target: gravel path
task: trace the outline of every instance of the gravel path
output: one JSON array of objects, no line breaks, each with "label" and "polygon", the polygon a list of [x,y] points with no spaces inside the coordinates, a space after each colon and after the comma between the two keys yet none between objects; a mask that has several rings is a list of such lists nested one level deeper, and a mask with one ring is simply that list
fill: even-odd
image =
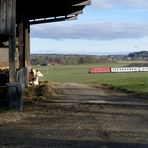
[{"label": "gravel path", "polygon": [[15,111],[0,112],[0,147],[7,148],[16,147],[25,147],[30,148],[34,147],[61,148],[126,148],[148,148],[148,102],[146,99],[137,97],[130,94],[125,93],[114,90],[107,89],[100,86],[92,85],[69,83],[62,84],[54,84],[61,92],[61,94],[52,99],[47,100],[36,104],[26,104],[23,112],[13,112]]}]

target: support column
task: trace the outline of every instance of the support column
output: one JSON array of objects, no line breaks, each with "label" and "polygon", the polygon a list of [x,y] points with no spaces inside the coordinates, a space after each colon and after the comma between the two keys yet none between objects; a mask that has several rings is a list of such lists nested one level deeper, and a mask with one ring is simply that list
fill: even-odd
[{"label": "support column", "polygon": [[19,56],[20,66],[18,67],[23,68],[28,68],[26,67],[30,66],[30,27],[27,19],[24,19],[23,15],[21,19],[20,18],[19,29]]},{"label": "support column", "polygon": [[9,40],[9,82],[12,83],[17,81],[16,76],[16,65],[15,61],[16,47],[16,0],[11,0],[12,2],[11,4],[13,5],[9,5],[9,9],[13,9],[11,10],[12,14],[8,14],[10,15],[9,23],[10,25]]},{"label": "support column", "polygon": [[19,54],[19,69],[20,69],[25,67],[25,63],[24,48],[24,44],[25,46],[24,39],[24,35],[25,37],[24,32],[24,23],[23,16],[21,16],[18,26],[18,40],[19,46],[18,50]]},{"label": "support column", "polygon": [[29,67],[30,65],[30,26],[28,20],[27,21],[25,31],[25,67]]},{"label": "support column", "polygon": [[19,22],[18,28],[19,32],[18,30],[19,44],[19,68],[18,77],[18,81],[25,84],[25,86],[28,86],[29,80],[30,60],[30,28],[27,18],[25,16],[21,16]]},{"label": "support column", "polygon": [[25,28],[25,61],[26,75],[26,85],[29,84],[29,78],[30,64],[30,26],[28,20],[27,20]]}]

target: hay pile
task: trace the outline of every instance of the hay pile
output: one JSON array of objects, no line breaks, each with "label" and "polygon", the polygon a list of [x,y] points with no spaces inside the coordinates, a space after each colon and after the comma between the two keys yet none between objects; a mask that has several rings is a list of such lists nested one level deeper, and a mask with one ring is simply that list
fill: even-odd
[{"label": "hay pile", "polygon": [[60,93],[59,90],[56,89],[53,84],[49,83],[43,83],[43,84],[35,86],[28,87],[25,91],[24,96],[25,101],[30,101],[34,103],[44,102],[48,102],[53,100],[56,95],[57,97]]}]

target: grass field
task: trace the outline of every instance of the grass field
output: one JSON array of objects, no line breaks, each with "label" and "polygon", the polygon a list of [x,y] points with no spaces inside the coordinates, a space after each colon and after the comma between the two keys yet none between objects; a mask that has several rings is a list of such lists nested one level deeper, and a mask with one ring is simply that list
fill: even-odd
[{"label": "grass field", "polygon": [[148,72],[144,72],[128,73],[116,73],[96,74],[88,74],[88,69],[91,67],[121,67],[125,66],[129,64],[128,62],[123,62],[118,63],[112,63],[88,64],[80,65],[52,66],[45,66],[39,67],[41,66],[35,67],[35,68],[40,70],[43,74],[44,76],[41,80],[53,82],[65,82],[84,83],[89,83],[105,85],[109,86],[113,88],[125,90],[130,92],[134,92],[138,94],[148,94]]}]

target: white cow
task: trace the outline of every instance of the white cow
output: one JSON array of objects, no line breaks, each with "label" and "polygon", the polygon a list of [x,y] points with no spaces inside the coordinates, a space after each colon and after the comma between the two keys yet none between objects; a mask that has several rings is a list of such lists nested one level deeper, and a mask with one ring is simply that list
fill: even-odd
[{"label": "white cow", "polygon": [[35,69],[31,69],[31,71],[29,75],[29,84],[32,85],[39,85],[39,77],[43,77],[43,75],[40,71]]}]

